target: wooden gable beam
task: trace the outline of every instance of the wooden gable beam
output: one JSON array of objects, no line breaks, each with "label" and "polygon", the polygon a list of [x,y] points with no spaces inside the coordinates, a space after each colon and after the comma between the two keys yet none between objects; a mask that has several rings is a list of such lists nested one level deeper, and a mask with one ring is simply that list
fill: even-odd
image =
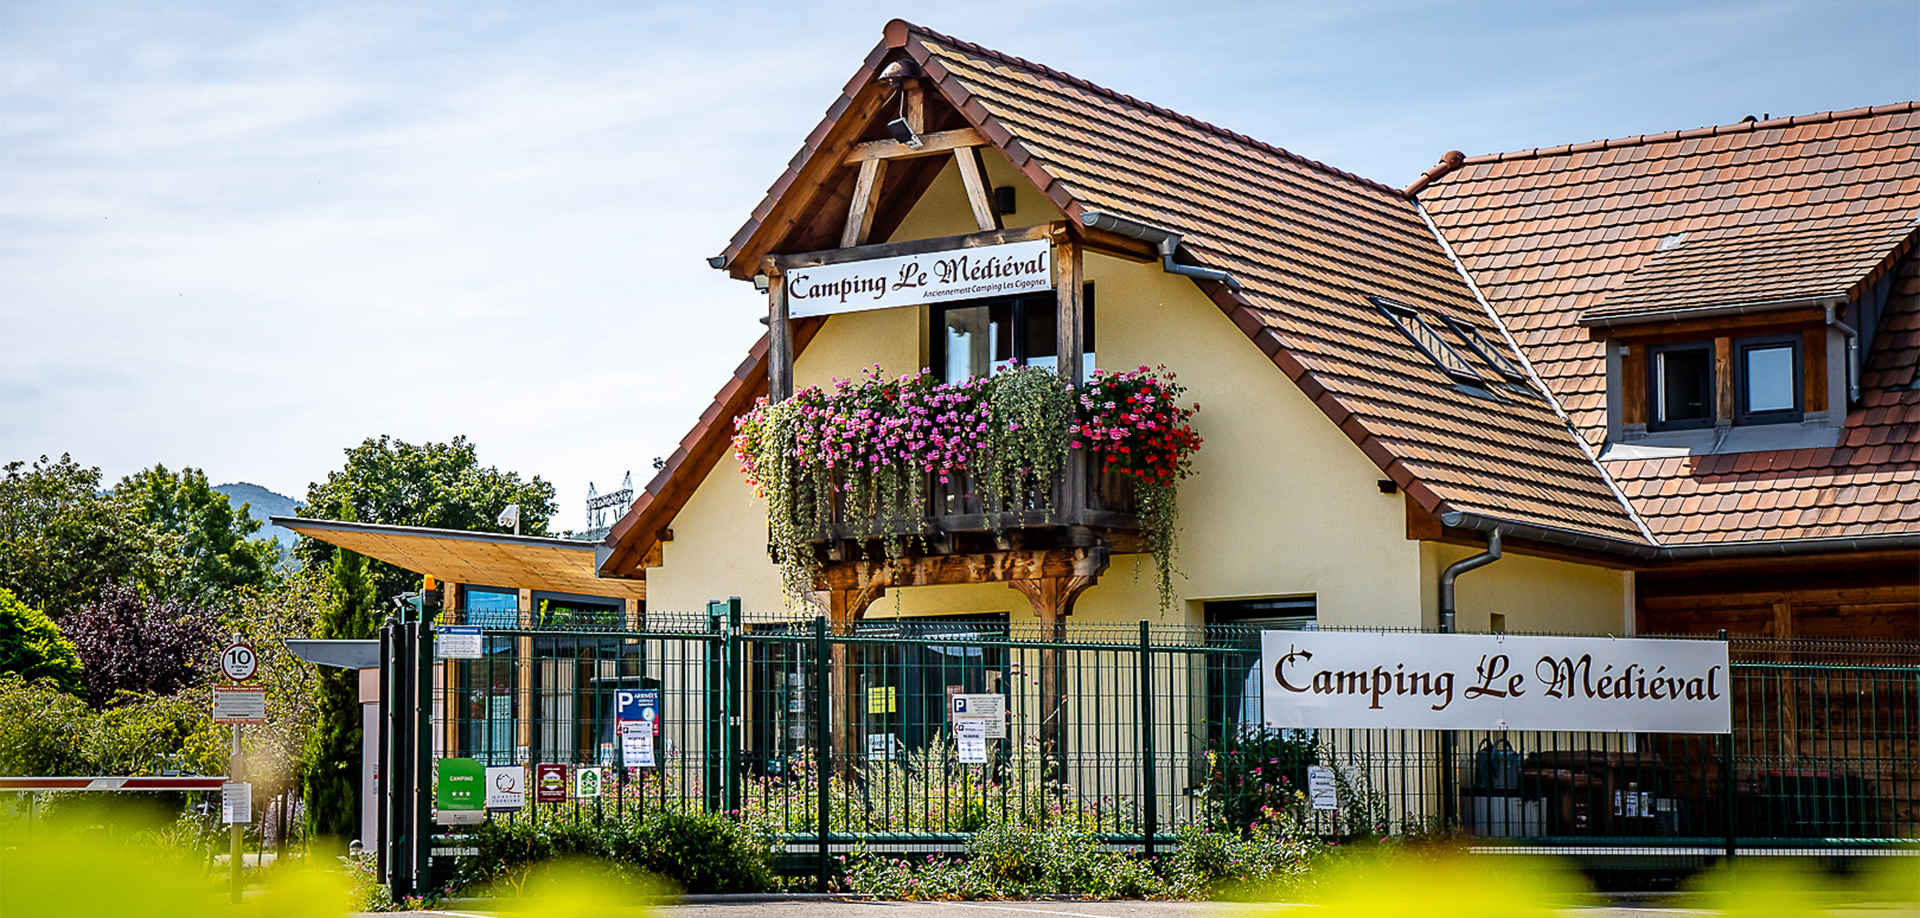
[{"label": "wooden gable beam", "polygon": [[1001,229],[1001,223],[986,181],[985,165],[981,158],[979,146],[953,150],[954,159],[964,185],[969,203],[979,229],[984,233]]},{"label": "wooden gable beam", "polygon": [[859,163],[859,171],[851,198],[848,218],[839,245],[843,248],[865,245],[868,240],[878,208],[880,193],[883,185],[887,163],[887,159],[870,159]]},{"label": "wooden gable beam", "polygon": [[872,141],[856,145],[843,161],[843,165],[857,165],[872,160],[906,159],[937,155],[957,149],[980,146],[987,142],[985,137],[978,131],[970,127],[921,135],[921,147],[915,148],[891,139]]}]

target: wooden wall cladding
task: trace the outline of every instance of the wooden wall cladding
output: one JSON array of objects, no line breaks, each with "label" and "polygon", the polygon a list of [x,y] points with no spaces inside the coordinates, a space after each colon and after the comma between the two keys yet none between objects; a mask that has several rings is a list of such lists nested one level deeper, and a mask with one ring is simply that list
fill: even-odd
[{"label": "wooden wall cladding", "polygon": [[1920,571],[1910,560],[1863,565],[1841,559],[1826,563],[1777,559],[1770,564],[1743,571],[1719,571],[1701,576],[1672,571],[1642,572],[1636,580],[1637,630],[1643,634],[1714,634],[1724,629],[1731,635],[1872,640],[1920,640]]}]

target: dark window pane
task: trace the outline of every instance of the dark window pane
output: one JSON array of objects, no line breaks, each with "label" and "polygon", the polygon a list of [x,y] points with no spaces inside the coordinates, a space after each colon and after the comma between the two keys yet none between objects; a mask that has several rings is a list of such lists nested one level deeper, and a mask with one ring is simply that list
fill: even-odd
[{"label": "dark window pane", "polygon": [[1657,389],[1655,400],[1659,421],[1668,422],[1711,419],[1710,354],[1706,348],[1665,351],[1656,354],[1655,378]]},{"label": "dark window pane", "polygon": [[1057,365],[1058,342],[1057,337],[1057,300],[1052,297],[1031,297],[1023,300],[1021,313],[1022,335],[1022,361],[1029,366],[1053,367]]}]

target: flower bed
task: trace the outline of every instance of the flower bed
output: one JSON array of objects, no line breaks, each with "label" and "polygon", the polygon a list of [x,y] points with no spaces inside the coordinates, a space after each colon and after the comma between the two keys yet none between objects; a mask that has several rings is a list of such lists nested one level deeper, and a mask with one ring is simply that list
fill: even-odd
[{"label": "flower bed", "polygon": [[889,380],[875,367],[861,380],[837,380],[831,391],[812,386],[776,405],[762,399],[736,422],[734,449],[748,481],[767,502],[772,545],[790,597],[812,590],[818,564],[812,545],[833,521],[855,525],[863,536],[885,539],[890,557],[902,556],[910,533],[928,516],[929,482],[966,482],[996,531],[1030,508],[1052,514],[1051,491],[1073,448],[1088,451],[1095,474],[1105,469],[1134,479],[1146,544],[1156,561],[1163,604],[1170,600],[1177,488],[1202,440],[1189,425],[1197,406],[1180,407],[1181,388],[1164,368],[1095,374],[1089,382],[1076,388],[1048,369],[1014,366],[988,377],[943,384],[925,371]]}]

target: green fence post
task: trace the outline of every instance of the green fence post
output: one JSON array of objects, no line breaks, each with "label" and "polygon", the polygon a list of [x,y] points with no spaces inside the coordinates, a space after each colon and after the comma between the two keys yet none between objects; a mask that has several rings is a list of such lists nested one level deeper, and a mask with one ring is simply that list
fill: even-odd
[{"label": "green fence post", "polygon": [[434,881],[431,856],[432,840],[435,830],[433,811],[434,769],[432,728],[434,637],[432,626],[423,614],[416,624],[416,645],[418,653],[415,661],[417,680],[413,700],[413,726],[417,738],[416,767],[414,784],[416,821],[414,827],[416,851],[415,859],[416,869],[415,887],[416,895],[432,895]]},{"label": "green fence post", "polygon": [[1154,855],[1157,826],[1157,773],[1153,713],[1153,691],[1151,660],[1150,629],[1148,620],[1139,620],[1139,649],[1138,653],[1140,714],[1143,753],[1144,837],[1143,854],[1150,859]]},{"label": "green fence post", "polygon": [[726,811],[735,815],[740,807],[738,766],[740,742],[741,710],[738,694],[741,683],[740,660],[741,599],[736,596],[729,599],[722,608],[725,616],[721,649],[722,707],[722,785]]},{"label": "green fence post", "polygon": [[705,664],[704,668],[706,725],[704,749],[704,773],[703,790],[706,811],[710,813],[721,810],[724,802],[723,783],[724,768],[722,763],[727,705],[723,690],[721,674],[723,668],[725,603],[715,600],[707,603],[708,633],[719,637],[705,642]]},{"label": "green fence post", "polygon": [[[1721,802],[1724,833],[1725,857],[1729,862],[1735,857],[1737,842],[1737,807],[1735,797],[1735,757],[1733,725],[1730,721],[1729,732],[1720,738],[1721,748]],[[1718,637],[1723,643],[1728,641],[1728,631],[1720,630]],[[1729,692],[1732,687],[1730,673]]]},{"label": "green fence post", "polygon": [[827,618],[818,615],[814,621],[815,717],[816,724],[815,735],[816,749],[818,892],[827,893],[830,871],[829,830],[831,751],[830,732],[829,651],[827,632]]}]

